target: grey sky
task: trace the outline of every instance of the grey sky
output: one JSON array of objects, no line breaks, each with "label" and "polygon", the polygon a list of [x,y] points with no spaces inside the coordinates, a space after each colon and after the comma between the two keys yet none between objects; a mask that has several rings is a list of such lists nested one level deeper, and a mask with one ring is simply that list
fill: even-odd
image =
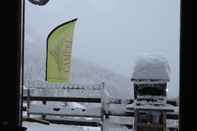
[{"label": "grey sky", "polygon": [[46,6],[40,7],[30,4],[27,0],[26,5],[26,27],[31,26],[32,29],[39,33],[42,43],[46,44],[46,38],[49,32],[55,27],[60,24],[77,17],[78,21],[76,25],[73,44],[73,56],[76,57],[93,62],[104,67],[127,77],[131,77],[134,62],[137,56],[150,53],[163,55],[169,62],[172,71],[169,91],[174,95],[178,95],[179,83],[179,37],[180,28],[179,30],[180,22],[180,0],[51,0]]}]

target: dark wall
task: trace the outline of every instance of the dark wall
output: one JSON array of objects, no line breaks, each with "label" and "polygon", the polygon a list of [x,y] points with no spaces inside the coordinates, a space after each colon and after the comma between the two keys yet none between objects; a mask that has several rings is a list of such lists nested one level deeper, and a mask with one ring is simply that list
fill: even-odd
[{"label": "dark wall", "polygon": [[19,92],[20,94],[20,68],[21,58],[20,51],[21,47],[20,42],[21,44],[20,37],[21,26],[20,23],[21,23],[20,18],[21,20],[20,10],[21,0],[15,0],[9,1],[5,0],[7,1],[1,1],[1,6],[0,10],[1,14],[1,35],[0,39],[1,39],[0,43],[1,45],[0,49],[1,49],[0,53],[1,59],[1,71],[0,78],[1,82],[0,95],[0,130],[3,131],[7,131],[7,130],[11,131],[20,130],[21,122],[20,124],[19,96],[20,98]]}]

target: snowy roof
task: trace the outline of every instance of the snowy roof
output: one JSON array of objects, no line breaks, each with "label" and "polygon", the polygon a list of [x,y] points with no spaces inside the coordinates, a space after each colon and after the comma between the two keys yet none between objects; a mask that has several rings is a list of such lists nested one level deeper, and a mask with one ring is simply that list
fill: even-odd
[{"label": "snowy roof", "polygon": [[154,56],[148,55],[150,56],[143,56],[139,58],[138,59],[134,67],[134,71],[132,76],[132,80],[160,80],[169,81],[170,79],[170,67],[167,60],[164,57],[155,55]]}]

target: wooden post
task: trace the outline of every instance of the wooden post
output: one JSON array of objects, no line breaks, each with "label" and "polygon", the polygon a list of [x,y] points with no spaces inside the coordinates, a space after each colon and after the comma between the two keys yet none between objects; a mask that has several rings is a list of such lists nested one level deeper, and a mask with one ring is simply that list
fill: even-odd
[{"label": "wooden post", "polygon": [[[42,104],[46,105],[47,103],[45,99],[44,101],[43,99]],[[46,119],[46,115],[42,115],[42,118],[43,120]]]},{"label": "wooden post", "polygon": [[31,103],[30,100],[30,94],[31,96],[30,91],[30,90],[31,89],[27,88],[27,117],[30,118],[30,113],[29,112],[31,104],[30,106]]},{"label": "wooden post", "polygon": [[104,98],[105,100],[104,94],[105,96],[104,85],[104,81],[102,84],[102,88],[101,91],[102,89],[101,96],[101,131],[104,131],[104,126],[105,122],[104,124],[105,120],[105,110],[104,109],[105,103],[103,102],[105,102]]},{"label": "wooden post", "polygon": [[166,112],[162,112],[163,120],[163,124],[162,122],[163,126],[163,131],[166,131],[167,129],[167,119]]},{"label": "wooden post", "polygon": [[137,126],[138,121],[137,123],[138,119],[138,112],[135,108],[134,110],[134,126],[133,130],[136,131],[137,131],[138,125]]}]

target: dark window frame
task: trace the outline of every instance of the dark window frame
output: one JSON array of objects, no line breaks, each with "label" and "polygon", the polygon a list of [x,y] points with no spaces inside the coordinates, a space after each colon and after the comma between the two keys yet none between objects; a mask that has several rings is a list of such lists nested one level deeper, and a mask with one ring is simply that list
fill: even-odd
[{"label": "dark window frame", "polygon": [[[185,114],[188,109],[188,112],[194,113],[194,110],[192,110],[193,105],[190,103],[195,103],[193,98],[194,94],[194,90],[192,78],[192,59],[193,55],[191,49],[193,49],[192,45],[193,41],[192,34],[191,29],[192,31],[192,12],[193,14],[192,5],[192,0],[181,0],[181,8],[180,6],[181,14],[181,21],[180,42],[180,96],[180,116],[179,129],[182,131],[191,129],[192,124],[186,122],[190,122],[190,116],[192,115],[185,115]],[[18,14],[16,15],[17,23],[17,35],[18,41],[16,42],[17,48],[16,47],[17,55],[17,62],[16,67],[17,71],[16,86],[16,93],[17,97],[15,102],[14,103],[17,107],[16,106],[17,111],[14,110],[15,113],[16,111],[16,115],[14,119],[16,119],[16,127],[21,126],[22,126],[21,122],[20,121],[21,115],[20,111],[21,107],[20,103],[21,99],[21,93],[22,95],[21,88],[21,78],[20,80],[21,74],[21,65],[22,57],[24,56],[20,56],[23,54],[21,48],[23,44],[23,43],[20,42],[23,41],[21,35],[23,31],[21,23],[21,2],[24,2],[24,0],[17,0],[17,9],[16,7]],[[183,126],[185,124],[188,126]]]}]

